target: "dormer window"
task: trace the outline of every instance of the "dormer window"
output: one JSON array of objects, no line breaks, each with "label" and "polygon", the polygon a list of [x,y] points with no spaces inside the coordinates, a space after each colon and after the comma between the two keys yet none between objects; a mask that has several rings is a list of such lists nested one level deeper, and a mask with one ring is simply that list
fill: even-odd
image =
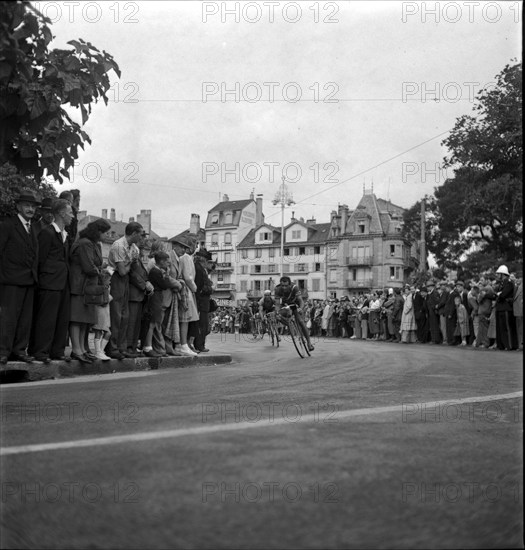
[{"label": "dormer window", "polygon": [[365,232],[366,225],[363,223],[359,223],[358,226],[358,231],[356,231],[360,234],[364,234]]},{"label": "dormer window", "polygon": [[259,235],[259,240],[262,241],[266,241],[271,240],[271,233],[269,232],[260,232]]},{"label": "dormer window", "polygon": [[292,230],[292,239],[301,239],[301,230]]},{"label": "dormer window", "polygon": [[214,213],[213,215],[212,213],[211,224],[218,224],[219,220],[219,215],[218,213]]},{"label": "dormer window", "polygon": [[224,221],[225,225],[230,225],[232,224],[232,220],[233,216],[232,212],[226,212],[225,215],[225,219]]}]

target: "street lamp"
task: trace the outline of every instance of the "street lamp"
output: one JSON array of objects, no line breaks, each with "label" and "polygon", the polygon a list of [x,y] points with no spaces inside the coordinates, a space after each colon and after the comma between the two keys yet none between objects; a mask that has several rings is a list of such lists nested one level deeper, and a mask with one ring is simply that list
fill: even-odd
[{"label": "street lamp", "polygon": [[276,193],[272,203],[275,205],[281,204],[281,247],[280,270],[280,276],[281,278],[284,274],[283,266],[284,262],[284,210],[286,206],[290,206],[294,204],[293,197],[286,184],[285,183],[285,177],[283,174],[282,179],[282,183]]}]

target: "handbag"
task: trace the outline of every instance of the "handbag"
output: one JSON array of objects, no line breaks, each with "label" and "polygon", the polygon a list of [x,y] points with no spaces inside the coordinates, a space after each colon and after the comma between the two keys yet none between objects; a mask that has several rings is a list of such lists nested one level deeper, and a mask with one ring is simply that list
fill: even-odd
[{"label": "handbag", "polygon": [[210,297],[209,307],[209,311],[210,313],[215,311],[218,309],[218,305],[215,299],[211,298]]},{"label": "handbag", "polygon": [[103,306],[109,304],[109,288],[102,284],[102,279],[100,275],[96,279],[96,283],[94,279],[86,279],[83,289],[84,303],[86,305],[96,305]]}]

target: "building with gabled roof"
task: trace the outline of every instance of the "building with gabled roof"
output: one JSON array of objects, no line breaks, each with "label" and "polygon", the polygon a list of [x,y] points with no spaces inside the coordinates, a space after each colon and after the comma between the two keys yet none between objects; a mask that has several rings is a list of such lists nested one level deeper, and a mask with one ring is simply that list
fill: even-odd
[{"label": "building with gabled roof", "polygon": [[[306,220],[296,219],[292,216],[290,223],[284,227],[284,241],[283,272],[303,291],[303,295],[313,299],[325,299],[326,293],[325,244],[329,235],[330,223],[317,224],[315,219]],[[238,246],[239,273],[237,279],[237,301],[242,304],[250,300],[259,299],[267,289],[272,290],[279,281],[281,264],[281,228],[266,224],[261,224],[249,232]]]},{"label": "building with gabled roof", "polygon": [[327,245],[327,289],[330,297],[354,296],[387,287],[402,287],[411,273],[419,267],[419,243],[406,240],[402,235],[403,215],[405,209],[375,196],[372,190],[363,190],[363,195],[354,211],[350,211],[347,205],[339,205],[338,210],[331,213],[330,235]]},{"label": "building with gabled roof", "polygon": [[256,200],[252,191],[248,200],[230,201],[227,195],[223,195],[223,200],[208,211],[205,227],[206,235],[205,243],[207,250],[211,252],[216,262],[216,270],[209,275],[216,290],[213,295],[219,305],[233,305],[237,299],[237,289],[236,282],[238,273],[237,256],[237,246],[254,227],[264,222],[264,215],[262,211],[263,196],[258,194]]}]

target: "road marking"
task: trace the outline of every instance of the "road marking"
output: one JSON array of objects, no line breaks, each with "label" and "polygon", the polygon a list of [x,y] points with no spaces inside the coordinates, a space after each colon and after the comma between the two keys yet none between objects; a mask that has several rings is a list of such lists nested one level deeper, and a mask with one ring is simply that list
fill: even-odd
[{"label": "road marking", "polygon": [[[275,426],[292,423],[288,418],[280,418],[265,422],[243,422],[212,425],[132,434],[50,443],[27,445],[0,448],[0,456],[5,456],[26,453],[30,453],[106,445],[114,445],[118,444],[180,437],[241,430]],[[421,403],[405,403],[401,405],[337,411],[337,419],[347,418],[377,414],[397,412],[401,415],[405,407],[418,407],[433,408],[449,404],[456,405],[514,399],[522,397],[524,392],[520,391],[515,393],[474,397],[459,399],[451,399]],[[314,413],[302,416],[295,423],[319,422],[319,415]]]}]

